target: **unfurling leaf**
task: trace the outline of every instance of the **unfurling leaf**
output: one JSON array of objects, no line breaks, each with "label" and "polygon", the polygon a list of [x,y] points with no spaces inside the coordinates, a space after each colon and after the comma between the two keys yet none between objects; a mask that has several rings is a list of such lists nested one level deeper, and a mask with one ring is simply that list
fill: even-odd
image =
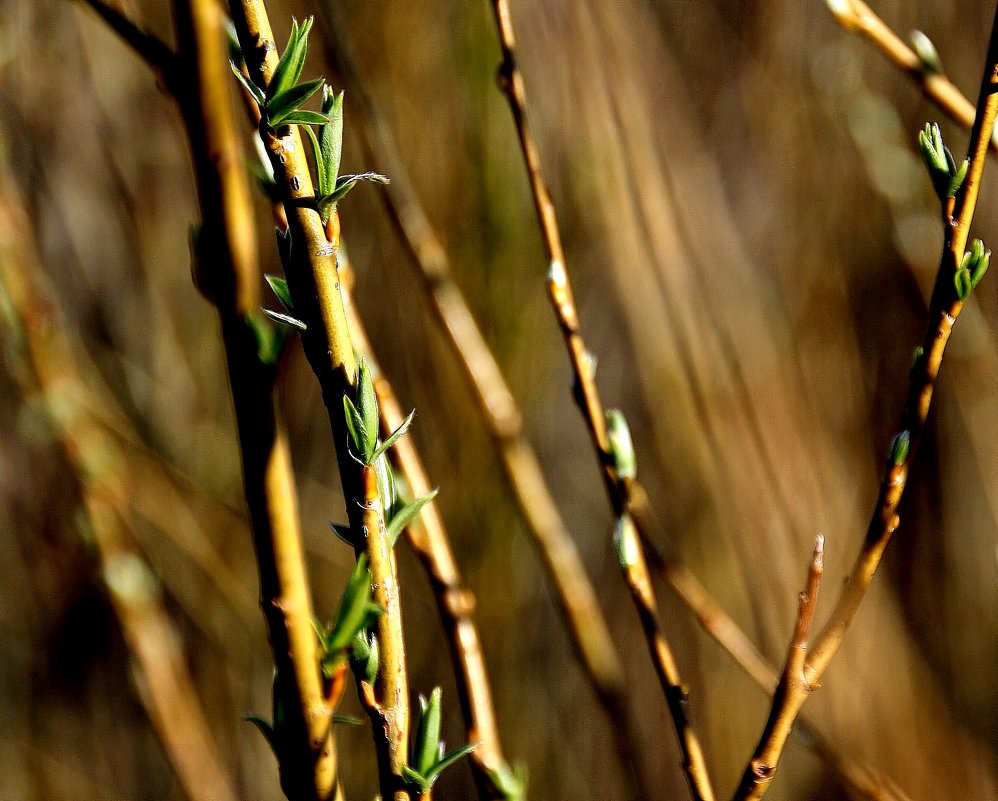
[{"label": "unfurling leaf", "polygon": [[891,464],[896,467],[901,466],[908,458],[910,447],[910,432],[906,430],[900,432],[891,440],[888,457]]},{"label": "unfurling leaf", "polygon": [[424,506],[435,498],[439,492],[437,488],[429,493],[405,505],[394,513],[386,525],[386,529],[391,545],[394,546],[403,530],[413,521]]},{"label": "unfurling leaf", "polygon": [[610,446],[610,455],[614,469],[620,479],[635,479],[637,469],[636,456],[629,428],[623,413],[615,408],[606,411],[607,430]]},{"label": "unfurling leaf", "polygon": [[307,17],[300,27],[296,19],[292,18],[292,26],[287,46],[281,56],[277,67],[267,88],[268,98],[273,98],[289,90],[297,84],[302,72],[307,52],[307,44],[308,36],[313,24],[313,17]]}]

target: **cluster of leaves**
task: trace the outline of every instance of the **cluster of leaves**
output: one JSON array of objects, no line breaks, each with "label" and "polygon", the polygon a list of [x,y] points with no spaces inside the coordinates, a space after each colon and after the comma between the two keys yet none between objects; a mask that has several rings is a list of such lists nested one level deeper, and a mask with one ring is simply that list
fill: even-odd
[{"label": "cluster of leaves", "polygon": [[[337,611],[331,624],[325,627],[315,626],[322,652],[321,664],[324,675],[329,680],[346,664],[347,657],[359,650],[364,655],[364,662],[370,661],[370,642],[368,632],[379,616],[384,613],[384,609],[372,601],[371,577],[367,565],[367,556],[361,553],[356,563],[342,595]],[[376,674],[377,660],[375,656],[374,665]]]},{"label": "cluster of leaves", "polygon": [[441,704],[442,692],[440,687],[435,687],[429,699],[419,696],[420,711],[414,738],[412,756],[409,764],[402,767],[403,777],[422,792],[429,791],[442,771],[473,751],[479,743],[467,744],[447,754],[445,744],[440,740],[441,720]]},{"label": "cluster of leaves", "polygon": [[971,251],[966,251],[954,276],[954,285],[958,298],[964,302],[981,281],[989,266],[991,251],[986,249],[981,239],[975,239],[972,245]]},{"label": "cluster of leaves", "polygon": [[[405,501],[398,490],[395,478],[385,453],[408,431],[414,416],[414,411],[382,442],[378,437],[380,413],[370,368],[366,360],[361,358],[359,362],[356,386],[356,402],[345,393],[343,398],[345,418],[350,440],[350,452],[355,460],[375,470],[384,511],[387,532],[393,547],[401,533],[415,518],[423,507],[436,496],[438,491],[434,490],[413,501]],[[352,535],[343,526],[334,526],[334,531],[353,545]]]},{"label": "cluster of leaves", "polygon": [[[314,21],[310,16],[300,25],[293,19],[288,44],[268,85],[264,88],[251,80],[236,61],[231,64],[234,74],[258,106],[263,124],[275,131],[284,126],[295,124],[303,128],[312,146],[316,169],[317,206],[324,224],[338,203],[359,181],[370,181],[386,184],[390,181],[383,175],[373,172],[339,176],[342,147],[343,121],[343,93],[335,94],[325,83],[323,78],[300,82],[308,47],[308,37]],[[302,107],[322,89],[322,103],[320,113]],[[310,126],[322,126],[318,138]]]},{"label": "cluster of leaves", "polygon": [[949,198],[953,198],[963,183],[969,166],[969,159],[965,159],[958,166],[950,149],[944,145],[940,129],[937,123],[927,124],[918,137],[920,150],[939,199],[944,202]]}]

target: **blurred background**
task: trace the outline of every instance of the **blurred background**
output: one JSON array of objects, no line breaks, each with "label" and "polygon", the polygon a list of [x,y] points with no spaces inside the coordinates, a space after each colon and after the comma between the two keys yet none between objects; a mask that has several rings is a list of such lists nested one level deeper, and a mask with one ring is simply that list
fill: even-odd
[{"label": "blurred background", "polygon": [[[625,411],[638,448],[639,473],[664,524],[660,549],[686,562],[773,663],[782,661],[814,536],[826,535],[826,575],[816,621],[823,622],[859,546],[875,499],[885,450],[899,418],[913,346],[920,343],[941,243],[937,204],[917,153],[916,132],[935,119],[957,155],[967,140],[864,40],[840,29],[823,3],[635,0],[512,0],[521,60],[545,169],[558,209],[583,324],[606,403]],[[0,200],[20,207],[26,221],[1,246],[49,286],[79,369],[126,456],[136,546],[153,573],[182,644],[222,762],[241,799],[279,799],[276,763],[245,714],[269,714],[272,673],[242,492],[239,456],[216,314],[191,286],[188,235],[198,218],[190,164],[177,109],[147,68],[81,3],[4,0],[0,4],[0,128],[5,166],[17,186]],[[640,771],[663,799],[686,793],[670,721],[610,545],[612,518],[570,385],[570,370],[542,285],[547,266],[509,109],[495,82],[499,52],[490,3],[388,0],[302,0],[267,4],[280,43],[291,25],[327,1],[366,88],[384,113],[408,173],[525,415],[527,428],[613,628],[632,690],[629,702],[641,728]],[[996,282],[988,277],[973,295],[953,336],[897,535],[844,647],[808,706],[818,729],[845,752],[882,772],[914,799],[992,799],[998,789],[998,460]],[[377,195],[381,189],[362,185],[340,206],[362,315],[403,405],[418,412],[412,435],[427,463],[464,577],[475,595],[506,753],[529,768],[530,798],[624,798],[610,728],[574,656],[553,593],[462,374],[425,304],[416,275]],[[144,712],[137,680],[81,516],[79,484],[36,397],[23,386],[23,353],[7,340],[0,375],[0,800],[186,798]],[[660,600],[720,796],[731,793],[765,723],[768,699],[703,631],[675,595],[660,585]],[[295,344],[278,390],[290,432],[316,609],[331,616],[353,558],[325,526],[345,516],[327,422],[311,372]],[[902,36],[917,27],[935,42],[949,77],[975,98],[993,10],[990,4],[885,0],[873,7]],[[400,566],[414,692],[444,687],[446,740],[456,746],[463,737],[451,668],[428,582],[403,545]],[[774,800],[849,797],[844,782],[795,735],[770,795]],[[367,730],[338,729],[347,797],[371,798],[377,790]],[[989,166],[973,233],[989,243],[998,240],[996,178]],[[135,1],[125,6],[152,31],[172,42],[171,4]],[[475,790],[463,764],[439,780],[439,799],[470,798]],[[344,170],[368,169],[352,119],[347,86]],[[264,271],[279,273],[266,200],[257,198]],[[311,49],[306,72],[342,85],[319,44]]]}]

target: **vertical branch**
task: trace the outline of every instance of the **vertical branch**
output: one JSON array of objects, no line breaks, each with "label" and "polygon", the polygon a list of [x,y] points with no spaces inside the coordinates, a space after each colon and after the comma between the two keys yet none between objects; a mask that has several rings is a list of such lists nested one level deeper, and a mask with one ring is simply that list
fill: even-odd
[{"label": "vertical branch", "polygon": [[[333,209],[328,234],[318,212],[314,190],[297,125],[285,125],[273,130],[263,121],[258,129],[270,160],[287,219],[294,256],[288,261],[286,277],[295,303],[295,312],[308,326],[301,334],[305,352],[320,387],[331,426],[344,495],[358,553],[366,549],[375,597],[386,609],[378,625],[378,644],[382,655],[373,693],[372,722],[380,718],[384,729],[373,726],[383,798],[405,799],[409,796],[400,770],[407,759],[409,736],[409,704],[405,655],[395,562],[383,523],[375,526],[374,509],[381,508],[368,466],[361,465],[349,450],[343,399],[354,395],[358,367],[344,311],[337,268],[339,221]],[[250,77],[258,87],[268,87],[280,62],[263,0],[229,0]]]},{"label": "vertical branch", "polygon": [[395,557],[385,526],[385,520],[375,469],[365,464],[362,469],[364,493],[359,503],[361,511],[363,544],[372,578],[372,598],[385,612],[378,617],[377,630],[381,666],[373,689],[364,684],[362,698],[371,718],[375,739],[378,744],[380,782],[382,798],[392,798],[396,801],[408,801],[409,797],[402,778],[402,769],[408,759],[408,686]]},{"label": "vertical branch", "polygon": [[824,538],[818,535],[809,568],[805,590],[800,594],[798,610],[790,647],[783,671],[775,693],[769,719],[759,744],[743,775],[740,785],[734,797],[738,801],[755,801],[764,795],[775,775],[775,769],[788,739],[796,716],[814,687],[805,671],[809,636],[823,571],[823,558]]},{"label": "vertical branch", "polygon": [[[574,374],[576,399],[581,409],[597,455],[609,501],[620,526],[625,524],[636,541],[637,535],[628,512],[630,501],[629,479],[619,475],[615,467],[605,409],[595,379],[595,360],[587,349],[581,333],[579,318],[567,269],[554,204],[542,175],[539,153],[528,122],[525,84],[517,63],[515,38],[508,0],[492,0],[503,58],[500,70],[501,86],[508,99],[516,126],[549,261],[547,280],[548,294],[563,336]],[[685,713],[685,700],[677,701],[677,689],[683,687],[671,650],[657,622],[658,614],[649,582],[645,581],[643,589],[632,591],[661,677],[673,722],[683,753],[685,770],[694,798],[710,801],[714,795],[702,750]],[[640,546],[636,544],[632,551],[633,562],[642,565],[641,573],[648,576]]]}]

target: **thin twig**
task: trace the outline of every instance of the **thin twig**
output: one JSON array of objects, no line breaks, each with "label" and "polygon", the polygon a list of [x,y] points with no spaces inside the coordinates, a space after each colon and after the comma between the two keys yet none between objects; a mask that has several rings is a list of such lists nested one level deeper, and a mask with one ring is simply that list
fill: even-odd
[{"label": "thin twig", "polygon": [[179,80],[179,58],[167,44],[132,19],[117,2],[112,3],[105,0],[82,0],[100,16],[109,27],[117,33],[126,44],[130,46],[143,61],[160,75],[165,87],[176,95],[180,88]]},{"label": "thin twig", "polygon": [[678,735],[683,756],[683,769],[688,779],[693,797],[702,801],[713,798],[710,781],[705,768],[706,762],[702,747],[687,715],[688,691],[682,680],[674,657],[663,632],[652,582],[636,528],[629,514],[618,519],[615,540],[623,574],[639,614],[653,664],[664,694]]},{"label": "thin twig", "polygon": [[[500,70],[500,82],[509,102],[516,126],[549,261],[547,290],[563,336],[574,374],[576,398],[582,412],[598,457],[609,501],[619,522],[628,521],[629,492],[628,481],[615,473],[605,411],[595,380],[595,360],[587,349],[581,333],[579,317],[568,273],[553,200],[543,178],[539,153],[528,122],[525,83],[517,63],[515,39],[508,0],[492,0],[503,58]],[[672,718],[683,753],[685,770],[694,798],[710,801],[714,795],[701,746],[685,712],[685,692],[680,703],[675,691],[666,687],[683,687],[670,647],[662,634],[660,625],[650,626],[647,619],[658,616],[653,593],[647,592],[634,594],[645,629],[656,663],[670,666],[667,675],[659,668]],[[634,550],[635,559],[643,565],[644,558],[638,545]]]},{"label": "thin twig", "polygon": [[929,322],[920,356],[911,372],[907,399],[898,431],[908,433],[910,446],[903,459],[889,463],[881,485],[877,503],[863,544],[849,578],[830,619],[809,654],[808,665],[813,680],[820,678],[839,647],[879,564],[891,536],[899,524],[897,510],[907,482],[910,465],[920,442],[945,350],[954,324],[964,305],[955,295],[954,276],[966,249],[998,106],[998,13],[992,31],[978,102],[978,112],[971,133],[967,156],[970,162],[966,177],[952,205],[952,214],[945,213],[945,239],[938,273],[929,305]]},{"label": "thin twig", "polygon": [[[966,129],[970,129],[975,119],[975,106],[946,76],[927,67],[912,48],[906,43],[862,0],[828,0],[828,6],[837,22],[847,30],[859,33],[870,41],[894,64],[907,74],[919,87],[925,96]],[[993,152],[998,153],[998,142],[991,141],[990,146]]]},{"label": "thin twig", "polygon": [[808,649],[808,639],[816,606],[823,569],[824,536],[818,535],[812,558],[809,565],[806,589],[800,594],[799,605],[793,635],[782,675],[774,696],[769,719],[757,749],[744,773],[739,787],[734,796],[737,801],[756,801],[764,795],[775,775],[775,770],[791,732],[796,713],[814,687],[804,670]]},{"label": "thin twig", "polygon": [[16,186],[4,170],[0,178],[0,289],[7,314],[0,317],[10,343],[17,343],[27,370],[13,370],[25,393],[41,393],[58,441],[77,476],[103,582],[132,659],[142,680],[139,698],[187,795],[194,801],[234,801],[238,797],[220,759],[191,676],[179,634],[164,605],[160,587],[137,544],[131,512],[132,484],[126,458],[95,412],[97,402],[77,368],[78,359],[65,333],[67,329],[51,299],[34,248],[24,234],[32,228],[20,206]]},{"label": "thin twig", "polygon": [[[496,784],[497,772],[511,769],[502,751],[490,684],[479,633],[473,615],[475,597],[464,584],[451,547],[449,535],[435,503],[431,501],[423,507],[418,517],[406,530],[407,541],[419,559],[429,579],[452,653],[459,696],[466,723],[466,741],[479,743],[469,758],[481,796],[485,799],[497,799],[505,797]],[[340,270],[347,318],[357,353],[364,356],[373,373],[381,418],[382,434],[386,437],[401,425],[405,417],[390,383],[381,372],[365,329],[354,304],[350,285],[352,273],[341,249]],[[433,490],[412,438],[404,437],[397,441],[390,452],[394,467],[403,478],[413,498],[423,497]]]}]

